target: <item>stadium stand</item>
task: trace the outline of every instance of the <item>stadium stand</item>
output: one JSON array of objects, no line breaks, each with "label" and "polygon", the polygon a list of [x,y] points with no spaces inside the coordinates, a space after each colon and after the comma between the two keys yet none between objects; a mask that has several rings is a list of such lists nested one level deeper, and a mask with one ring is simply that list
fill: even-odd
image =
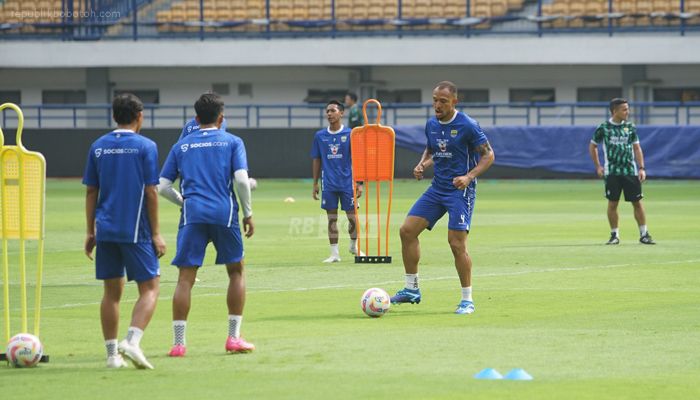
[{"label": "stadium stand", "polygon": [[[700,0],[688,0],[684,2],[673,0],[617,0],[612,3],[611,9],[607,0],[555,0],[551,3],[542,5],[542,17],[553,17],[551,21],[545,23],[547,28],[574,28],[607,26],[608,20],[621,27],[648,26],[661,26],[678,25],[683,19],[689,24],[696,24],[698,20],[696,13],[700,12]],[[685,7],[681,11],[681,6]]]},{"label": "stadium stand", "polygon": [[[330,1],[318,0],[269,0],[269,18],[267,12],[267,3],[263,0],[204,0],[204,21],[223,24],[218,29],[246,30],[251,31],[260,30],[260,24],[255,24],[256,20],[268,19],[274,31],[310,29],[329,29],[334,17],[337,22],[336,29],[352,31],[365,30],[393,30],[398,26],[412,30],[439,29],[445,27],[432,23],[434,20],[457,20],[471,17],[487,19],[506,16],[510,11],[522,9],[524,0],[472,0],[468,2],[464,0],[390,0],[377,3],[372,3],[367,0],[350,0],[336,3],[334,11]],[[198,0],[172,1],[170,8],[158,12],[156,21],[161,32],[173,32],[199,29],[192,26],[186,26],[188,22],[200,20],[200,4]],[[489,28],[489,22],[475,24],[474,28]],[[460,24],[452,27],[459,28]],[[245,26],[238,24],[245,22]]]},{"label": "stadium stand", "polygon": [[[366,0],[197,0],[136,0],[137,18],[133,18],[133,1],[117,0],[95,2],[86,0],[0,0],[0,37],[51,36],[61,32],[61,38],[98,39],[103,36],[139,35],[147,37],[190,36],[194,34],[216,36],[235,36],[319,34],[334,35],[455,33],[475,31],[481,33],[502,32],[506,24],[514,33],[600,29],[635,30],[651,28],[661,30],[696,28],[700,25],[700,0],[403,0],[389,0],[378,2]],[[138,26],[129,29],[135,19]],[[507,24],[511,21],[518,21],[517,25]]]}]

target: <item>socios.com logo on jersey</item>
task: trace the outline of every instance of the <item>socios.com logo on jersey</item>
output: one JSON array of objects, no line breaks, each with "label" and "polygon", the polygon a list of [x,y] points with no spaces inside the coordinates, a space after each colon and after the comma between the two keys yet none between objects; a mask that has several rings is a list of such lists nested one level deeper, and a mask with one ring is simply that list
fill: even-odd
[{"label": "socios.com logo on jersey", "polygon": [[184,153],[185,152],[189,149],[189,145],[187,144],[182,144],[180,147],[182,152]]},{"label": "socios.com logo on jersey", "polygon": [[99,148],[95,149],[94,153],[97,159],[98,158],[102,155],[102,148]]}]

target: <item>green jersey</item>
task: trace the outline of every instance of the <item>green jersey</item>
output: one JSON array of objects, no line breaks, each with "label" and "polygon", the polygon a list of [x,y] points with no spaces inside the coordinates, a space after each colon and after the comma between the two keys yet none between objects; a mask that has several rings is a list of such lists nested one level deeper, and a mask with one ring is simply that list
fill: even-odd
[{"label": "green jersey", "polygon": [[605,176],[612,175],[637,175],[637,168],[634,157],[633,144],[640,142],[636,132],[636,127],[630,122],[626,121],[616,124],[609,120],[599,125],[593,136],[592,143],[597,144],[602,143],[605,161],[604,167],[604,171]]},{"label": "green jersey", "polygon": [[354,127],[361,126],[363,125],[360,111],[359,106],[356,104],[351,107],[349,111],[348,122],[350,129],[353,129]]}]

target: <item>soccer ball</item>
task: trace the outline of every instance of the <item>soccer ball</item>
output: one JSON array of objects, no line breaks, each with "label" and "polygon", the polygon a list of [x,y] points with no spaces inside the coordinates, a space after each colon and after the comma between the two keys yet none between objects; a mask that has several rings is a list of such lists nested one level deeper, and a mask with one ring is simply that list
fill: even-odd
[{"label": "soccer ball", "polygon": [[375,318],[380,317],[386,313],[389,309],[391,304],[390,297],[386,291],[380,288],[370,288],[365,291],[361,299],[361,307],[363,312],[367,315]]},{"label": "soccer ball", "polygon": [[43,347],[40,341],[36,336],[26,333],[20,333],[11,338],[7,345],[6,354],[8,362],[14,367],[23,368],[33,367],[38,364],[41,359],[43,352]]},{"label": "soccer ball", "polygon": [[257,181],[256,179],[251,177],[250,179],[249,177],[249,184],[251,191],[255,190],[257,187]]}]

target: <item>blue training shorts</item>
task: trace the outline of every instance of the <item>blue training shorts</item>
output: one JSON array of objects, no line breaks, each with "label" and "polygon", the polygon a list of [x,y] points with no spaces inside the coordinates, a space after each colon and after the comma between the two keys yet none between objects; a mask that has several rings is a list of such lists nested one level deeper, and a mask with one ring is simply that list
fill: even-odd
[{"label": "blue training shorts", "polygon": [[97,241],[95,261],[96,267],[96,278],[99,280],[118,278],[124,277],[126,271],[127,280],[131,281],[142,282],[150,280],[160,275],[159,263],[152,243],[126,243],[102,241]]},{"label": "blue training shorts", "polygon": [[415,216],[425,218],[429,223],[428,229],[431,230],[437,221],[447,212],[449,216],[448,229],[462,231],[470,231],[471,220],[476,196],[476,190],[475,185],[471,185],[463,190],[443,191],[435,189],[432,184],[416,202],[408,213],[409,216]]},{"label": "blue training shorts", "polygon": [[217,252],[215,264],[226,264],[240,262],[243,257],[243,246],[241,234],[237,219],[234,219],[234,222],[230,228],[223,225],[200,223],[194,223],[181,226],[178,231],[177,242],[177,252],[171,264],[180,267],[202,266],[207,245],[211,240]]},{"label": "blue training shorts", "polygon": [[342,191],[326,191],[322,191],[321,204],[321,208],[327,210],[336,210],[338,207],[338,201],[340,201],[341,209],[344,211],[349,211],[354,210],[353,193],[352,191],[348,192]]}]

